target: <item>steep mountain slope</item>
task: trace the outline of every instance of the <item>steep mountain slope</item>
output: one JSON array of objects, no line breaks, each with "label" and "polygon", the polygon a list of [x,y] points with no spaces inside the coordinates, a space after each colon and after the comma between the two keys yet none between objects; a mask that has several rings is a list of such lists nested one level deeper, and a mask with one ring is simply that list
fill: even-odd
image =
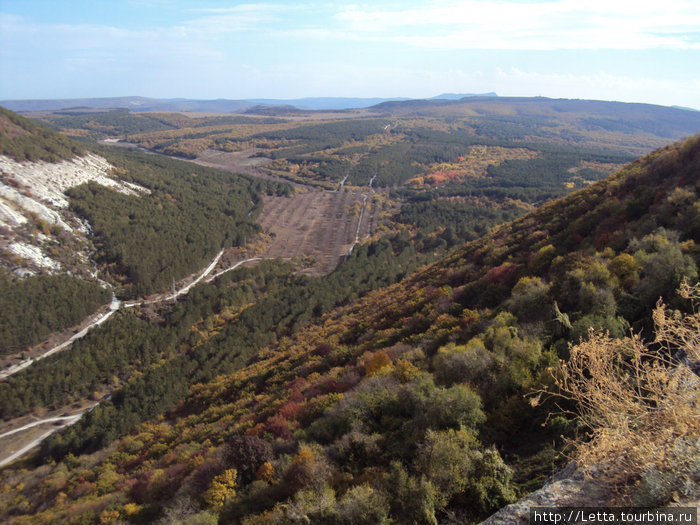
[{"label": "steep mountain slope", "polygon": [[98,281],[97,269],[91,258],[94,248],[90,236],[90,225],[69,208],[68,192],[72,188],[90,182],[136,198],[149,193],[144,187],[119,180],[113,173],[114,168],[103,158],[87,151],[77,143],[0,107],[0,284],[0,331],[4,334],[0,346],[0,355],[20,352],[55,331],[63,330],[79,322],[110,300],[113,293]]},{"label": "steep mountain slope", "polygon": [[[113,446],[91,456],[68,456],[109,439],[110,417],[128,415],[129,408],[157,403],[170,378],[154,376],[151,384],[114,396],[118,412],[96,409],[63,436],[49,442],[42,454],[53,454],[61,462],[31,471],[7,471],[0,499],[4,519],[21,523],[127,520],[133,522],[208,522],[218,518],[235,523],[412,523],[462,523],[477,520],[514,499],[517,493],[537,486],[556,462],[562,434],[574,437],[582,428],[548,401],[531,403],[525,396],[553,383],[549,369],[568,354],[568,343],[578,341],[593,326],[620,338],[632,327],[649,331],[651,309],[660,296],[678,309],[685,306],[674,294],[682,279],[696,280],[700,253],[694,241],[700,236],[700,135],[641,158],[613,176],[506,225],[394,285],[376,291],[257,353],[239,370],[195,387],[184,401],[164,419],[152,420]],[[217,345],[200,347],[209,352],[218,352],[222,360],[241,343],[239,332],[222,330]],[[223,322],[234,328],[236,318]]]},{"label": "steep mountain slope", "polygon": [[[87,260],[85,240],[89,233],[96,240],[98,263],[117,265],[117,270],[110,270],[111,276],[139,289],[137,293],[145,293],[185,276],[226,245],[236,243],[258,229],[254,222],[262,206],[261,192],[288,192],[289,188],[281,184],[256,181],[243,177],[127,151],[102,151],[98,154],[57,133],[2,108],[0,115],[0,165],[0,224],[4,236],[3,249],[29,260],[33,267],[56,271],[66,266],[62,262],[49,259],[41,251],[42,246],[24,246],[16,241],[18,236],[79,260],[65,269],[81,275],[81,262],[92,271],[92,264]],[[13,268],[17,261],[8,255],[4,261],[6,267]],[[70,244],[74,237],[83,242],[80,249]],[[134,243],[141,244],[135,251]]]},{"label": "steep mountain slope", "polygon": [[50,162],[57,162],[61,160],[67,160],[81,154],[84,150],[78,144],[20,116],[4,108],[0,108],[0,154],[12,158],[17,162],[25,161],[44,160]]}]

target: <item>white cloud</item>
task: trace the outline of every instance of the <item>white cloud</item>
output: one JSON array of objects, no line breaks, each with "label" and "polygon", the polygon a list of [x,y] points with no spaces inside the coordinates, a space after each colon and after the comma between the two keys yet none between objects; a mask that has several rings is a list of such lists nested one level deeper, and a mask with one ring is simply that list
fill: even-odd
[{"label": "white cloud", "polygon": [[144,29],[133,29],[108,25],[86,24],[38,24],[20,17],[0,15],[0,47],[11,46],[18,52],[30,51],[33,46],[44,48],[47,55],[55,54],[70,62],[78,62],[93,59],[108,60],[112,57],[121,60],[139,62],[148,57],[169,57],[181,60],[186,57],[205,59],[221,57],[221,53],[216,48],[206,45],[201,40],[189,38],[191,35],[180,27],[155,27]]},{"label": "white cloud", "polygon": [[700,49],[700,42],[697,37],[700,26],[700,3],[688,0],[671,0],[663,2],[644,0],[586,0],[556,0],[533,3],[524,3],[513,0],[465,0],[448,2],[436,2],[428,6],[394,9],[346,7],[336,14],[335,19],[348,33],[378,40],[394,41],[419,47],[443,49],[501,49],[534,50],[567,49],[643,49],[658,48],[681,49]]},{"label": "white cloud", "polygon": [[[700,83],[696,64],[700,48],[700,1],[696,0],[419,0],[350,4],[334,0],[315,0],[291,4],[279,0],[210,8],[205,5],[186,10],[171,4],[168,18],[150,18],[134,26],[126,19],[90,17],[91,23],[52,23],[0,13],[0,93],[6,98],[42,98],[133,93],[155,96],[229,97],[287,97],[317,95],[378,96],[430,96],[442,92],[497,92],[502,95],[532,95],[629,100],[697,106]],[[644,52],[587,53],[587,50],[648,50]],[[520,53],[529,50],[563,50],[550,53]],[[665,79],[652,70],[657,66],[664,70]],[[611,73],[587,74],[599,67]]]},{"label": "white cloud", "polygon": [[200,13],[204,15],[183,22],[182,26],[188,30],[204,36],[243,31],[267,31],[270,26],[283,20],[292,13],[300,11],[301,7],[292,5],[272,3],[256,3],[252,4],[240,4],[235,6],[223,8],[200,8],[188,10],[189,12]]},{"label": "white cloud", "polygon": [[266,90],[266,96],[275,97],[282,96],[275,86],[284,85],[288,93],[283,97],[323,96],[329,93],[339,96],[387,96],[429,97],[443,92],[472,93],[496,92],[501,96],[543,96],[553,98],[572,98],[622,101],[684,106],[700,108],[697,95],[700,91],[700,73],[686,82],[659,77],[634,75],[624,75],[601,71],[589,74],[568,72],[556,73],[522,67],[468,69],[455,67],[446,70],[430,68],[323,63],[312,69],[302,68],[302,81],[299,74],[299,68],[291,65],[258,72],[258,88]]}]

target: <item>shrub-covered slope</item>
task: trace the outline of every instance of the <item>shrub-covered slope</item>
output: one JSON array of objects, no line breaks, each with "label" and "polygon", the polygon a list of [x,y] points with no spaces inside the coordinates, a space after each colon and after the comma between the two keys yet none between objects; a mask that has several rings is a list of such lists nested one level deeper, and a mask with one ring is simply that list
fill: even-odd
[{"label": "shrub-covered slope", "polygon": [[59,463],[24,472],[6,472],[0,499],[4,519],[21,523],[110,521],[181,523],[296,523],[463,523],[478,520],[541,482],[555,464],[562,435],[574,437],[584,431],[572,417],[545,399],[537,403],[533,393],[552,384],[551,368],[569,353],[569,344],[585,337],[591,327],[621,338],[631,327],[651,335],[651,310],[660,296],[676,309],[685,305],[674,293],[683,279],[696,281],[699,253],[694,241],[700,234],[700,135],[642,158],[613,176],[506,225],[398,283],[376,291],[258,353],[242,369],[199,386],[168,416],[145,424],[118,443],[92,456],[65,456]]},{"label": "shrub-covered slope", "polygon": [[4,108],[0,107],[0,155],[5,155],[19,162],[24,161],[36,161],[41,160],[52,162],[70,159],[83,153],[83,148],[75,142],[63,136],[56,133],[43,125],[37,124]]}]

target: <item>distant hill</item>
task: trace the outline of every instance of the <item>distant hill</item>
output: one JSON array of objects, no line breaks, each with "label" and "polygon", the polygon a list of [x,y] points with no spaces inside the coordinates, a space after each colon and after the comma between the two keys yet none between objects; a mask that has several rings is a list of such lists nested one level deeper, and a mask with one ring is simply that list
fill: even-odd
[{"label": "distant hill", "polygon": [[411,100],[408,98],[372,98],[342,97],[309,97],[305,98],[285,100],[281,99],[253,99],[249,102],[269,106],[292,106],[299,109],[314,110],[336,110],[366,108],[390,100]]},{"label": "distant hill", "polygon": [[[200,100],[179,98],[173,99],[160,99],[133,96],[123,97],[32,100],[12,100],[0,101],[0,105],[17,112],[42,112],[46,111],[104,109],[127,109],[137,112],[160,111],[180,111],[226,113],[242,112],[257,106],[291,106],[299,109],[314,110],[338,110],[370,107],[387,101],[408,100],[412,99],[398,97],[390,98],[326,97],[311,97],[295,99],[255,99],[233,100],[224,99]],[[446,99],[461,98],[479,95],[459,94],[441,94],[432,99]],[[480,96],[496,96],[495,92]]]},{"label": "distant hill", "polygon": [[[290,105],[302,109],[320,110],[334,109],[338,110],[347,109],[356,109],[369,107],[386,102],[393,101],[405,101],[416,100],[407,97],[385,98],[365,98],[323,97],[313,97],[309,98],[304,98],[288,100],[270,99],[254,99],[249,101],[252,102],[267,105]],[[486,96],[497,97],[496,92],[481,94],[453,94],[447,93],[438,95],[429,99],[433,100],[443,100],[460,99],[468,97]]]},{"label": "distant hill", "polygon": [[541,97],[528,98],[512,97],[467,97],[459,99],[394,101],[384,102],[369,109],[373,112],[389,116],[428,116],[432,117],[467,116],[480,117],[502,122],[511,121],[534,126],[548,125],[557,121],[569,122],[595,133],[613,132],[636,133],[641,132],[667,138],[677,139],[687,137],[700,131],[700,112],[674,107],[668,107],[648,104],[574,99],[552,99]]}]

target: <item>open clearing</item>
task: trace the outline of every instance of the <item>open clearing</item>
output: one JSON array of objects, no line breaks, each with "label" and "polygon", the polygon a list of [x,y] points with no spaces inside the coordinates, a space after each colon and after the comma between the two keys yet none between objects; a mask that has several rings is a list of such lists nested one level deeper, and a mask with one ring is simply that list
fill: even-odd
[{"label": "open clearing", "polygon": [[257,167],[269,163],[272,159],[253,156],[263,150],[253,148],[235,152],[228,152],[208,149],[202,152],[196,159],[190,161],[203,166],[224,170],[233,173],[240,173],[273,180],[282,180],[267,174]]},{"label": "open clearing", "polygon": [[[378,194],[371,188],[346,187],[337,192],[312,189],[287,197],[265,196],[263,210],[259,222],[264,231],[271,233],[273,237],[266,251],[259,255],[263,258],[290,258],[304,257],[313,258],[313,263],[306,273],[318,276],[331,273],[356,242],[374,234],[379,223],[383,206],[376,198]],[[192,162],[230,172],[283,181],[266,173],[262,168],[270,159],[252,156],[262,150],[251,149],[237,152],[206,150]],[[292,183],[297,189],[301,185]]]},{"label": "open clearing", "polygon": [[262,256],[266,258],[280,257],[284,258],[311,257],[315,260],[308,272],[313,275],[324,275],[334,270],[340,261],[349,251],[355,242],[373,234],[376,229],[382,207],[367,189],[346,188],[340,192],[312,191],[295,195],[291,197],[276,197],[266,196],[264,200],[264,211],[259,221],[264,230],[274,235],[272,241]]}]

